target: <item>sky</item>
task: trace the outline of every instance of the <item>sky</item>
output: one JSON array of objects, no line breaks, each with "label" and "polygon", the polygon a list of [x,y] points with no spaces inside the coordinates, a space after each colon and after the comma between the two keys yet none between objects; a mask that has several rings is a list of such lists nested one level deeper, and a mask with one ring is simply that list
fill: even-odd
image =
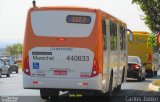
[{"label": "sky", "polygon": [[[146,31],[150,32],[150,31],[146,25],[145,25],[143,20],[140,19],[140,15],[143,15],[143,13],[137,5],[130,2],[133,0],[36,0],[37,4],[37,6],[41,7],[42,6],[76,6],[93,8],[97,8],[109,13],[125,22],[126,24],[127,22],[127,27],[132,30],[141,31]],[[10,45],[14,43],[23,43],[24,32],[25,30],[26,17],[28,9],[32,7],[32,0],[0,0],[0,48],[4,48],[8,45]]]}]

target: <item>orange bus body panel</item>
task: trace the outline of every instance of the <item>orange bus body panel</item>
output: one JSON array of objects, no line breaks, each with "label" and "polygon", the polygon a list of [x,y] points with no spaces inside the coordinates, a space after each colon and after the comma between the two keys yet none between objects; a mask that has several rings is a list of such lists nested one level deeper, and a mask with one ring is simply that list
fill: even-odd
[{"label": "orange bus body panel", "polygon": [[[99,52],[102,52],[102,46],[98,46],[98,45],[102,45],[102,31],[97,29],[101,29],[101,22],[97,22],[102,20],[97,20],[102,18],[101,17],[101,16],[97,9],[79,8],[74,8],[70,7],[72,8],[50,7],[43,7],[41,8],[31,8],[28,12],[25,34],[24,40],[24,44],[25,46],[23,50],[23,61],[29,55],[27,55],[29,51],[30,50],[35,47],[37,46],[46,47],[46,46],[51,47],[72,47],[87,48],[94,52],[95,55],[94,55],[97,60],[98,60],[98,64],[100,69],[99,70],[101,74],[102,72],[102,54]],[[96,13],[96,18],[94,26],[92,31],[89,37],[54,37],[40,36],[36,36],[33,31],[31,25],[31,12],[34,11],[43,11],[46,10],[62,10],[77,11],[94,12]],[[65,40],[66,41],[61,41],[57,40],[60,38],[64,38]],[[22,65],[23,69],[24,67],[24,61]]]}]

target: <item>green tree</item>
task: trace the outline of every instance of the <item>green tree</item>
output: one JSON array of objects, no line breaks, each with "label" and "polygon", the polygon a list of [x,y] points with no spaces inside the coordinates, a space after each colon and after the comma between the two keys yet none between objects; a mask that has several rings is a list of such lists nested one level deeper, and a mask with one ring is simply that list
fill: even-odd
[{"label": "green tree", "polygon": [[143,17],[144,20],[146,25],[147,25],[152,32],[157,33],[155,32],[160,32],[160,0],[132,0],[132,3],[135,3],[139,5],[141,9],[144,13],[145,15]]},{"label": "green tree", "polygon": [[157,34],[155,33],[160,32],[160,0],[132,0],[132,3],[135,3],[139,5],[141,9],[144,13],[143,19],[145,23],[149,28],[152,32],[153,33],[149,36],[148,41],[148,46],[151,46],[155,48],[153,49],[158,49],[157,38]]},{"label": "green tree", "polygon": [[14,45],[16,49],[17,54],[22,54],[22,44],[18,43]]},{"label": "green tree", "polygon": [[13,56],[15,53],[14,48],[11,46],[7,46],[5,50],[7,55],[9,56]]},{"label": "green tree", "polygon": [[5,50],[7,55],[15,58],[18,58],[19,53],[21,56],[22,52],[22,44],[18,43],[16,44],[14,44],[7,46]]},{"label": "green tree", "polygon": [[157,41],[157,35],[153,33],[151,33],[147,40],[147,41],[148,44],[146,45],[154,47],[158,46]]}]

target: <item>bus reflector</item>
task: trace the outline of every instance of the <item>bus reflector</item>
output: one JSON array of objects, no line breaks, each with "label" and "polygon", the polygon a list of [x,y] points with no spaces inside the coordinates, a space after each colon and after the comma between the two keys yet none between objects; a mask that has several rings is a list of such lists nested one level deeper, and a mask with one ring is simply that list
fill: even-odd
[{"label": "bus reflector", "polygon": [[83,82],[82,85],[84,86],[88,86],[88,83],[87,82]]},{"label": "bus reflector", "polygon": [[99,73],[98,65],[96,60],[94,60],[93,63],[93,65],[91,77],[97,76]]},{"label": "bus reflector", "polygon": [[78,85],[83,86],[88,86],[88,82],[82,82],[78,83]]},{"label": "bus reflector", "polygon": [[31,75],[30,70],[29,64],[29,60],[28,56],[27,56],[24,62],[24,73],[28,75]]},{"label": "bus reflector", "polygon": [[32,84],[39,84],[39,82],[37,81],[33,81]]}]

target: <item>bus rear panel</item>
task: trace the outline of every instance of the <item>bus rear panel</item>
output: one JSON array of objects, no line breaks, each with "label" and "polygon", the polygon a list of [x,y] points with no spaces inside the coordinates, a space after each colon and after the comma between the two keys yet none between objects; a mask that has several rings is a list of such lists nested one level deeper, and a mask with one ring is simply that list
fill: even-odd
[{"label": "bus rear panel", "polygon": [[98,39],[94,39],[95,37],[98,38],[97,31],[96,26],[97,22],[96,21],[96,17],[97,13],[93,10],[86,10],[88,11],[80,10],[75,10],[49,9],[47,8],[42,10],[38,9],[30,10],[28,14],[24,44],[24,49],[23,58],[23,82],[24,88],[29,89],[40,88],[67,89],[84,89],[101,90],[102,88],[101,84],[102,76],[100,73],[100,68],[98,64],[100,64],[99,60],[97,56],[99,56],[96,50],[98,47]]}]

